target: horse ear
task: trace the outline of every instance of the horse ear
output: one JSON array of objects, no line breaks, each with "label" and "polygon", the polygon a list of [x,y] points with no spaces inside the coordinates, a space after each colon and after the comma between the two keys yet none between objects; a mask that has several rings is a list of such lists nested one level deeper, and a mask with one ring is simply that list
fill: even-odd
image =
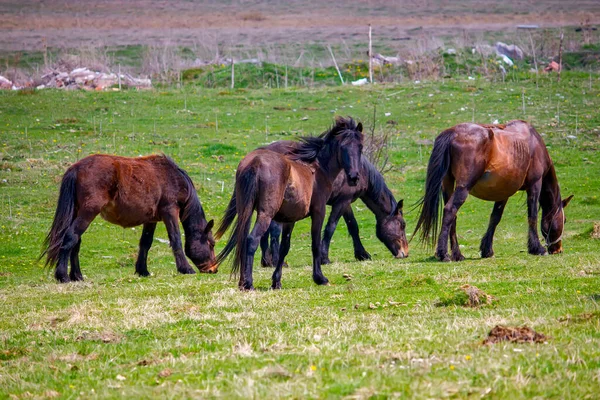
[{"label": "horse ear", "polygon": [[357,126],[357,130],[360,132],[363,132],[363,126],[361,122],[359,122]]},{"label": "horse ear", "polygon": [[569,203],[574,196],[575,195],[571,195],[565,199],[562,200],[562,207],[565,208]]},{"label": "horse ear", "polygon": [[396,208],[394,212],[395,215],[401,215],[403,210],[403,199],[401,199],[397,204]]},{"label": "horse ear", "polygon": [[207,225],[204,231],[206,233],[204,234],[208,234],[212,229],[214,225],[214,221],[212,218],[207,224]]}]

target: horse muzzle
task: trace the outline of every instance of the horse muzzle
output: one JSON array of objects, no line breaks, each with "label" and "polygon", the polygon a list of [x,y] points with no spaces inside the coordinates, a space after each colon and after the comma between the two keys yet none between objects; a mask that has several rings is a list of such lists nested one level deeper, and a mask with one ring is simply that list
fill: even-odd
[{"label": "horse muzzle", "polygon": [[205,273],[214,274],[218,272],[218,264],[217,264],[213,261],[197,266],[199,270],[201,273]]}]

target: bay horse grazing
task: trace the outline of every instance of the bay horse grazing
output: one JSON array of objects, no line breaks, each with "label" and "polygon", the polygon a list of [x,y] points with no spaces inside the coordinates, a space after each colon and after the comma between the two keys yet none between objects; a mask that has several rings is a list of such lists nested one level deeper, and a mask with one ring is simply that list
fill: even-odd
[{"label": "bay horse grazing", "polygon": [[[543,255],[547,252],[540,242],[537,230],[538,202],[542,210],[541,231],[546,243],[547,251],[552,254],[563,252],[562,241],[565,218],[564,210],[573,196],[562,199],[554,166],[540,134],[528,122],[516,120],[503,125],[486,125],[463,123],[444,131],[436,138],[428,165],[424,196],[421,201],[421,210],[415,232],[422,228],[421,239],[435,243],[438,225],[439,197],[443,197],[444,202],[442,224],[437,244],[436,257],[443,261],[460,261],[464,259],[460,251],[456,234],[456,215],[469,193],[480,199],[495,202],[490,218],[489,225],[480,245],[481,256],[485,259],[494,255],[492,247],[494,233],[509,197],[521,189],[527,192],[529,234],[528,239],[528,253],[535,255]],[[448,238],[451,246],[451,256],[448,255]]]},{"label": "bay horse grazing", "polygon": [[[334,180],[343,169],[351,186],[359,183],[360,164],[363,142],[362,125],[351,118],[337,117],[334,127],[317,137],[303,137],[299,145],[288,156],[263,148],[252,151],[239,164],[236,174],[235,190],[216,234],[217,239],[221,237],[237,217],[234,229],[225,247],[217,257],[219,265],[236,248],[235,257],[233,261],[233,273],[240,272],[239,287],[243,290],[253,290],[252,270],[254,257],[261,238],[266,232],[272,220],[282,223],[283,238],[280,249],[279,259],[272,277],[272,289],[280,289],[283,262],[289,250],[291,235],[295,222],[310,216],[312,221],[311,228],[313,264],[313,281],[320,285],[329,284],[321,269],[321,231],[325,215],[326,203],[330,196]],[[250,233],[251,218],[255,209],[257,213],[255,225]]]},{"label": "bay horse grazing", "polygon": [[[186,254],[201,272],[215,272],[214,239],[211,232],[214,220],[207,222],[191,178],[167,156],[160,155],[132,158],[98,154],[86,157],[69,167],[62,179],[57,207],[52,226],[44,242],[44,249],[40,257],[46,256],[46,265],[55,266],[55,277],[59,282],[79,281],[83,280],[78,257],[81,243],[81,236],[99,213],[106,221],[125,227],[144,226],[139,245],[139,252],[135,267],[137,275],[148,276],[147,255],[152,243],[157,222],[163,221],[166,226],[171,247],[175,257],[177,270],[184,275],[196,273],[186,260]],[[185,235],[185,254],[182,248],[179,226],[181,220]],[[69,259],[71,264],[71,271],[67,274]]]},{"label": "bay horse grazing", "polygon": [[[385,245],[396,258],[403,258],[408,256],[408,243],[405,233],[405,222],[403,216],[403,200],[397,202],[385,182],[384,178],[374,165],[369,162],[365,157],[361,157],[360,172],[361,179],[355,187],[350,185],[345,174],[339,174],[333,184],[331,195],[327,202],[332,208],[325,229],[321,249],[321,258],[322,264],[329,264],[329,246],[339,220],[343,216],[353,241],[355,258],[360,261],[372,259],[362,244],[359,233],[359,228],[351,206],[359,197],[376,216],[376,235]],[[276,222],[272,222],[268,231],[261,240],[262,258],[261,262],[263,266],[271,266],[277,263],[278,256],[277,252],[281,227]],[[298,142],[290,141],[277,141],[264,148],[288,155],[294,148],[298,146]]]}]

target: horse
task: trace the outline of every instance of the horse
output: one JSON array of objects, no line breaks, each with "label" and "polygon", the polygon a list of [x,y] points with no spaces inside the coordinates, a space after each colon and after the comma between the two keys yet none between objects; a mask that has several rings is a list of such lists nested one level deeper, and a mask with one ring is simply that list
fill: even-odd
[{"label": "horse", "polygon": [[[487,231],[481,241],[480,250],[482,258],[493,257],[493,237],[509,197],[523,189],[527,194],[528,220],[528,253],[538,255],[561,253],[565,219],[564,209],[573,196],[562,199],[554,165],[542,138],[532,125],[522,120],[515,120],[504,124],[489,125],[468,123],[462,123],[444,131],[437,136],[428,164],[424,195],[420,202],[421,211],[415,230],[415,234],[421,229],[421,240],[435,244],[439,218],[439,200],[442,196],[444,203],[442,221],[435,257],[442,261],[460,261],[464,260],[459,248],[456,232],[457,212],[470,194],[480,199],[495,202],[491,214]],[[542,210],[541,231],[546,243],[542,247],[537,230],[538,203]],[[451,246],[451,256],[448,255],[448,238]]]},{"label": "horse", "polygon": [[[84,158],[69,167],[63,176],[55,216],[49,232],[45,239],[40,259],[46,256],[46,266],[55,266],[55,278],[60,282],[79,281],[83,280],[79,262],[79,253],[82,235],[98,214],[108,222],[125,227],[143,225],[135,271],[139,276],[148,276],[147,255],[152,243],[157,222],[163,221],[167,229],[170,245],[174,254],[178,272],[185,274],[196,273],[186,259],[186,254],[201,272],[216,272],[214,248],[215,241],[212,235],[213,219],[207,223],[203,209],[191,179],[185,171],[177,166],[173,160],[163,154],[132,158],[100,154],[95,154]],[[185,254],[182,248],[179,226],[180,219],[185,233]],[[67,276],[67,270],[70,259],[71,269]]]},{"label": "horse", "polygon": [[[360,239],[358,225],[350,204],[360,198],[375,215],[376,219],[376,235],[396,258],[404,258],[408,256],[408,244],[405,233],[406,225],[403,216],[403,200],[397,202],[387,186],[381,173],[366,158],[361,157],[360,176],[364,178],[355,186],[350,186],[345,174],[339,174],[333,184],[333,190],[327,202],[332,208],[324,232],[321,249],[322,264],[329,264],[329,246],[339,220],[343,216],[353,241],[355,258],[360,261],[371,259],[371,255],[366,251]],[[261,240],[262,259],[261,264],[266,267],[276,265],[278,256],[279,238],[281,227],[274,220]],[[299,143],[292,141],[277,141],[264,148],[288,155]]]},{"label": "horse", "polygon": [[[226,232],[237,216],[235,226],[225,247],[217,257],[217,263],[221,264],[234,249],[236,250],[232,270],[233,275],[239,272],[239,289],[244,290],[254,290],[252,272],[254,257],[261,238],[266,232],[272,220],[282,223],[283,236],[277,265],[272,277],[272,289],[280,289],[283,262],[289,250],[291,235],[295,222],[311,216],[311,226],[313,269],[313,281],[320,286],[329,284],[321,269],[321,231],[325,215],[326,203],[330,196],[334,181],[343,169],[350,185],[356,186],[359,181],[360,168],[359,164],[363,145],[362,125],[351,118],[338,117],[331,129],[316,137],[302,137],[300,143],[288,156],[263,148],[255,149],[240,161],[236,173],[235,189],[215,236],[218,240]],[[255,209],[257,213],[255,225],[250,233],[251,218]]]}]

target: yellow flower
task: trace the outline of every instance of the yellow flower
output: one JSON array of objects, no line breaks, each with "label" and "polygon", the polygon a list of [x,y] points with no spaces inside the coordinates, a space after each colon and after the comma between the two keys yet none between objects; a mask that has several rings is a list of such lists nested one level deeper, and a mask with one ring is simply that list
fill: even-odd
[{"label": "yellow flower", "polygon": [[314,365],[310,365],[312,366],[310,367],[312,371],[316,371],[317,369],[318,368]]},{"label": "yellow flower", "polygon": [[449,369],[450,367],[450,370],[454,370],[455,369],[454,365],[450,365]]},{"label": "yellow flower", "polygon": [[470,355],[466,355],[465,358],[465,360],[469,361],[471,358],[471,356]]}]

